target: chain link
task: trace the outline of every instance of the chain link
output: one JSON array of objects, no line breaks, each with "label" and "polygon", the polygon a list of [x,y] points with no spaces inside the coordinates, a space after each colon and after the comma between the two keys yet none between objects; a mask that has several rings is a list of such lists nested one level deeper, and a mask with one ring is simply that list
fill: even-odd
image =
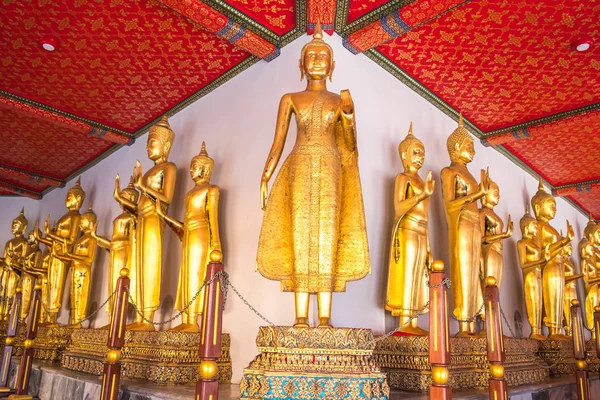
[{"label": "chain link", "polygon": [[[60,327],[67,327],[75,325],[79,325],[89,320],[94,316],[101,310],[104,309],[105,305],[109,303],[114,296],[115,298],[115,296],[117,292],[116,289],[96,310],[83,319],[79,321],[72,324],[63,324],[56,322],[56,324]],[[51,314],[42,302],[41,305],[46,312],[47,314]],[[107,312],[109,311],[104,310]]]},{"label": "chain link", "polygon": [[485,302],[484,302],[474,316],[471,317],[467,319],[461,319],[457,317],[452,313],[450,315],[451,318],[458,322],[466,323],[470,323],[474,321],[478,318],[480,318],[482,312],[485,305]]},{"label": "chain link", "polygon": [[501,306],[499,302],[500,308],[499,306],[501,314],[505,323],[508,327],[512,337],[515,338],[516,338],[516,336]]},{"label": "chain link", "polygon": [[564,359],[561,355],[557,361],[550,365],[540,365],[541,368],[546,369],[550,369],[554,367],[564,360]]},{"label": "chain link", "polygon": [[228,276],[226,281],[228,285],[244,304],[261,319],[265,322],[271,326],[275,326],[275,324],[265,317],[258,311],[246,300],[229,280]]}]

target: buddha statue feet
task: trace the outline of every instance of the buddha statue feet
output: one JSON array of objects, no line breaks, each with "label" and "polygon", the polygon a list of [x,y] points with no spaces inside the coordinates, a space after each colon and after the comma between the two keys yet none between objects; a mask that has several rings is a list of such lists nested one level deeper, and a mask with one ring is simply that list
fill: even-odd
[{"label": "buddha statue feet", "polygon": [[543,341],[547,340],[549,339],[545,336],[541,334],[536,333],[532,333],[529,337],[529,338],[534,340]]},{"label": "buddha statue feet", "polygon": [[155,329],[154,325],[146,322],[137,322],[126,327],[126,330],[137,331],[155,331]]},{"label": "buddha statue feet", "polygon": [[196,324],[187,323],[183,323],[179,325],[169,330],[171,331],[184,332],[189,332],[198,333],[199,331],[199,326]]},{"label": "buddha statue feet", "polygon": [[322,317],[323,318],[319,318],[319,323],[318,327],[321,328],[332,328],[332,326],[330,323],[330,318]]},{"label": "buddha statue feet", "polygon": [[401,327],[396,331],[405,334],[419,336],[426,336],[430,333],[428,331],[421,328],[417,326],[408,325]]},{"label": "buddha statue feet", "polygon": [[547,337],[551,340],[567,341],[572,339],[571,337],[560,333],[556,333],[558,334],[551,334]]},{"label": "buddha statue feet", "polygon": [[292,325],[296,328],[307,328],[309,327],[308,323],[307,318],[303,318],[299,317],[300,318],[296,318],[296,321],[294,325]]},{"label": "buddha statue feet", "polygon": [[474,338],[478,337],[478,334],[474,332],[464,331],[460,331],[454,336],[457,338]]}]

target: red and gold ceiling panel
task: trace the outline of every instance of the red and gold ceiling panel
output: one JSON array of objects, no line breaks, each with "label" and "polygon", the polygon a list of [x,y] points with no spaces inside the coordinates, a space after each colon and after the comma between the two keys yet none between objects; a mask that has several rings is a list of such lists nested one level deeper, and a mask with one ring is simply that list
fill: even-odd
[{"label": "red and gold ceiling panel", "polygon": [[48,183],[29,174],[0,166],[0,181],[15,185],[26,189],[40,193],[51,187]]},{"label": "red and gold ceiling panel", "polygon": [[295,0],[225,0],[225,2],[238,10],[264,27],[281,36],[295,28]]},{"label": "red and gold ceiling panel", "polygon": [[582,192],[575,194],[569,196],[569,198],[579,205],[583,210],[592,215],[595,220],[600,220],[600,190],[596,190],[589,192]]},{"label": "red and gold ceiling panel", "polygon": [[5,150],[0,153],[0,164],[8,165],[54,177],[64,179],[111,147],[113,143],[98,138],[92,137],[49,123],[10,110],[0,109],[0,142]]},{"label": "red and gold ceiling panel", "polygon": [[349,0],[349,6],[347,20],[348,23],[351,23],[382,6],[389,2],[386,0]]},{"label": "red and gold ceiling panel", "polygon": [[[54,1],[25,0],[3,3],[0,18],[4,33],[0,36],[0,48],[11,50],[0,53],[0,88],[35,101],[129,132],[135,131],[216,79],[250,56],[247,52],[237,49],[233,44],[201,28],[195,23],[154,0],[107,0],[85,1],[78,0]],[[58,46],[55,52],[47,52],[41,48],[40,40],[51,37]]]},{"label": "red and gold ceiling panel", "polygon": [[575,52],[570,44],[582,35],[593,38],[600,38],[600,2],[561,1],[557,0],[541,2],[506,0],[502,1],[480,0],[465,4],[448,13],[377,48],[385,56],[454,108],[461,111],[483,131],[490,131],[592,104],[600,99],[600,46],[594,46],[587,52]]},{"label": "red and gold ceiling panel", "polygon": [[510,142],[504,145],[509,150],[539,173],[552,185],[557,186],[586,181],[600,178],[600,111],[596,111],[529,128],[530,138]]}]

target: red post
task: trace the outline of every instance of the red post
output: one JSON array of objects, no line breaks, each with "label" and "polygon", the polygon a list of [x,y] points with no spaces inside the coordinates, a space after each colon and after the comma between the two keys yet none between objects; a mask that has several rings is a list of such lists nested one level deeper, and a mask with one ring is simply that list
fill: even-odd
[{"label": "red post", "polygon": [[[577,392],[579,400],[590,400],[590,388],[588,374],[586,369],[587,365],[586,361],[585,342],[584,337],[582,313],[580,308],[579,301],[575,299],[571,301],[572,333],[574,348],[574,358],[576,359],[577,371],[576,369]],[[596,315],[595,316],[595,324],[597,324]]]},{"label": "red post", "polygon": [[27,329],[25,334],[24,351],[20,361],[15,390],[15,394],[10,396],[9,399],[32,399],[32,396],[28,394],[28,389],[34,355],[35,355],[34,343],[37,333],[39,322],[39,317],[41,310],[41,297],[42,287],[40,283],[35,284],[30,304],[31,308],[27,318]]},{"label": "red post", "polygon": [[599,336],[600,328],[600,306],[595,306],[594,309],[594,328],[596,340],[595,339],[597,357],[600,359],[600,334]]},{"label": "red post", "polygon": [[121,364],[121,350],[125,343],[125,337],[127,318],[127,307],[129,300],[129,290],[130,280],[128,276],[129,271],[126,267],[120,270],[120,276],[117,281],[116,290],[116,297],[112,310],[109,334],[107,345],[109,349],[107,353],[106,361],[104,365],[101,394],[100,400],[114,400],[118,399],[120,382]]},{"label": "red post", "polygon": [[217,362],[221,353],[221,340],[222,326],[223,300],[221,281],[214,277],[225,270],[222,261],[222,255],[220,251],[213,251],[210,256],[211,260],[207,267],[205,283],[210,282],[204,289],[204,308],[202,316],[201,339],[199,354],[202,361],[199,368],[200,378],[196,384],[196,400],[218,400],[218,391]]},{"label": "red post", "polygon": [[10,311],[5,342],[5,344],[2,355],[2,360],[0,366],[0,393],[10,393],[11,389],[8,386],[8,376],[12,357],[13,347],[18,326],[18,320],[21,312],[22,296],[22,288],[17,288],[15,292],[13,303]]},{"label": "red post", "polygon": [[499,298],[499,293],[495,277],[490,276],[486,278],[485,297],[485,318],[487,341],[487,355],[490,366],[489,393],[490,400],[500,400],[504,399],[508,400],[507,384],[504,375],[504,368],[505,354],[504,349],[503,336]]},{"label": "red post", "polygon": [[429,277],[429,309],[430,307],[429,318],[430,333],[429,340],[429,359],[432,369],[431,374],[433,383],[430,389],[429,396],[430,400],[452,400],[452,391],[448,384],[449,378],[448,366],[450,362],[450,350],[447,303],[447,287],[445,284],[446,275],[444,272],[444,265],[442,261],[437,260],[432,263],[432,270]]}]

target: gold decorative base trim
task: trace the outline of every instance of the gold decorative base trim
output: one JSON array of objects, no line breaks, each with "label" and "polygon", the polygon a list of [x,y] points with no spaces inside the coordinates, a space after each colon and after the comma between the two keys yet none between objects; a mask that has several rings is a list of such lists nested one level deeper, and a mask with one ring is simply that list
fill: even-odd
[{"label": "gold decorative base trim", "polygon": [[546,340],[544,341],[539,341],[539,354],[542,359],[547,365],[551,365],[550,371],[550,375],[554,377],[565,375],[573,375],[577,369],[573,351],[573,344],[572,340]]},{"label": "gold decorative base trim", "polygon": [[324,398],[385,400],[389,395],[389,388],[384,375],[374,363],[372,357],[374,345],[372,332],[367,329],[335,328],[301,328],[271,326],[260,328],[256,341],[260,353],[244,371],[240,385],[241,399],[252,399],[287,400]]},{"label": "gold decorative base trim", "polygon": [[[195,382],[199,379],[198,368],[200,364],[199,352],[200,334],[196,333],[169,331],[155,332],[126,331],[125,346],[122,352],[122,376],[131,379],[144,379],[156,384],[182,384]],[[80,329],[73,331],[70,344],[62,356],[61,364],[65,368],[81,372],[97,375],[102,374],[107,351],[108,330],[94,329]],[[230,383],[232,374],[230,351],[230,335],[223,332],[221,357],[217,362],[219,383]]]},{"label": "gold decorative base trim", "polygon": [[[23,346],[25,338],[26,326],[24,322],[19,322],[17,326],[17,331],[15,336],[15,340],[13,349],[12,356],[20,357],[23,353]],[[0,321],[0,352],[3,348],[5,343],[6,338],[6,334],[8,327],[8,321]]]},{"label": "gold decorative base trim", "polygon": [[[429,338],[425,336],[391,336],[377,343],[373,359],[387,376],[390,387],[395,389],[418,392],[428,391],[432,383],[431,372],[428,355],[429,349]],[[454,389],[483,388],[488,388],[489,372],[489,364],[487,360],[487,342],[485,338],[450,338],[451,354],[449,385]],[[513,386],[544,381],[549,377],[548,369],[543,368],[544,362],[538,355],[538,344],[535,340],[505,338],[505,376],[509,386]]]},{"label": "gold decorative base trim", "polygon": [[586,344],[586,356],[587,368],[588,372],[593,373],[600,373],[600,360],[597,356],[596,345],[596,340],[589,340]]},{"label": "gold decorative base trim", "polygon": [[60,361],[63,352],[71,342],[71,335],[74,330],[75,329],[63,327],[57,327],[53,328],[47,327],[39,327],[37,337],[34,343],[35,352],[34,359],[54,361]]}]

